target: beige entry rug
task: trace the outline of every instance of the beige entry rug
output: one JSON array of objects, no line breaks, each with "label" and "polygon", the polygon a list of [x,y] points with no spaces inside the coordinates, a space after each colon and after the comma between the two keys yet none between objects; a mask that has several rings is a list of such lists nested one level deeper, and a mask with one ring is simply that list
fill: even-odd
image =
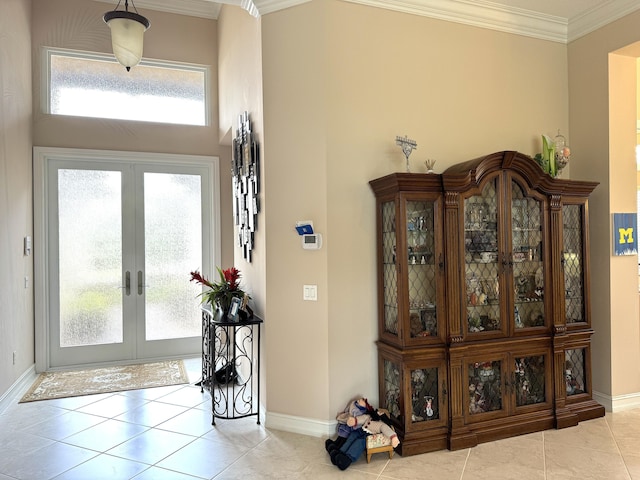
[{"label": "beige entry rug", "polygon": [[29,390],[18,403],[95,394],[182,384],[188,383],[188,376],[183,361],[179,360],[141,364],[105,367],[84,370],[52,372],[41,373]]}]

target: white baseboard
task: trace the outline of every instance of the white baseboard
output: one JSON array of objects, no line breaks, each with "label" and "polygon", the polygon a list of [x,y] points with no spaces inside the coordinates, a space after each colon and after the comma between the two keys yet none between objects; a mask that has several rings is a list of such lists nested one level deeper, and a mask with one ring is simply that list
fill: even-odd
[{"label": "white baseboard", "polygon": [[336,421],[324,421],[283,414],[267,412],[265,424],[266,428],[301,434],[318,437],[334,437],[336,433]]},{"label": "white baseboard", "polygon": [[0,413],[4,412],[11,404],[17,403],[20,399],[38,377],[35,371],[35,363],[32,366],[28,368],[0,398]]},{"label": "white baseboard", "polygon": [[640,408],[640,392],[614,396],[607,395],[599,392],[593,392],[593,399],[604,406],[606,411],[611,412],[617,412],[639,408]]}]

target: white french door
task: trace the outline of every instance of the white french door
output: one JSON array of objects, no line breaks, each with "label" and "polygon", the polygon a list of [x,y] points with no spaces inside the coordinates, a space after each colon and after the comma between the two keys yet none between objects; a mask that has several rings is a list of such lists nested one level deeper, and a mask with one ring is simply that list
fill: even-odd
[{"label": "white french door", "polygon": [[217,163],[206,157],[153,156],[119,152],[75,151],[36,156],[36,169],[41,168],[43,185],[42,206],[45,261],[43,267],[45,300],[41,302],[44,316],[42,338],[47,356],[36,363],[39,370],[75,365],[98,364],[197,354],[201,347],[201,325],[197,286],[189,282],[190,271],[212,265],[212,217],[216,217],[212,193],[217,175]]}]

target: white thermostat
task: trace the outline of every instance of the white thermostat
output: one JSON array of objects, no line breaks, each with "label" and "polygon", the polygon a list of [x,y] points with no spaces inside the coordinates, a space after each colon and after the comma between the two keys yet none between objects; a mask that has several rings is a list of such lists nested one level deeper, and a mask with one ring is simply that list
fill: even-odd
[{"label": "white thermostat", "polygon": [[316,233],[312,234],[308,234],[302,235],[302,245],[303,249],[316,250],[321,248],[322,244],[322,238],[321,234]]}]

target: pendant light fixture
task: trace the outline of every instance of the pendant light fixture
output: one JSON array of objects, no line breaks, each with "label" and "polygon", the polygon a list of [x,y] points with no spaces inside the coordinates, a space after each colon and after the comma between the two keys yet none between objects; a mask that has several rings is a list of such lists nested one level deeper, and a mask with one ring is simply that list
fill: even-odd
[{"label": "pendant light fixture", "polygon": [[127,72],[132,67],[138,64],[142,58],[143,48],[143,39],[144,33],[150,26],[149,20],[143,16],[137,13],[137,9],[131,0],[135,13],[129,12],[128,7],[129,0],[125,0],[125,10],[116,10],[120,6],[121,0],[119,0],[115,9],[104,14],[103,21],[111,28],[112,46],[113,52],[119,63],[126,67]]}]

